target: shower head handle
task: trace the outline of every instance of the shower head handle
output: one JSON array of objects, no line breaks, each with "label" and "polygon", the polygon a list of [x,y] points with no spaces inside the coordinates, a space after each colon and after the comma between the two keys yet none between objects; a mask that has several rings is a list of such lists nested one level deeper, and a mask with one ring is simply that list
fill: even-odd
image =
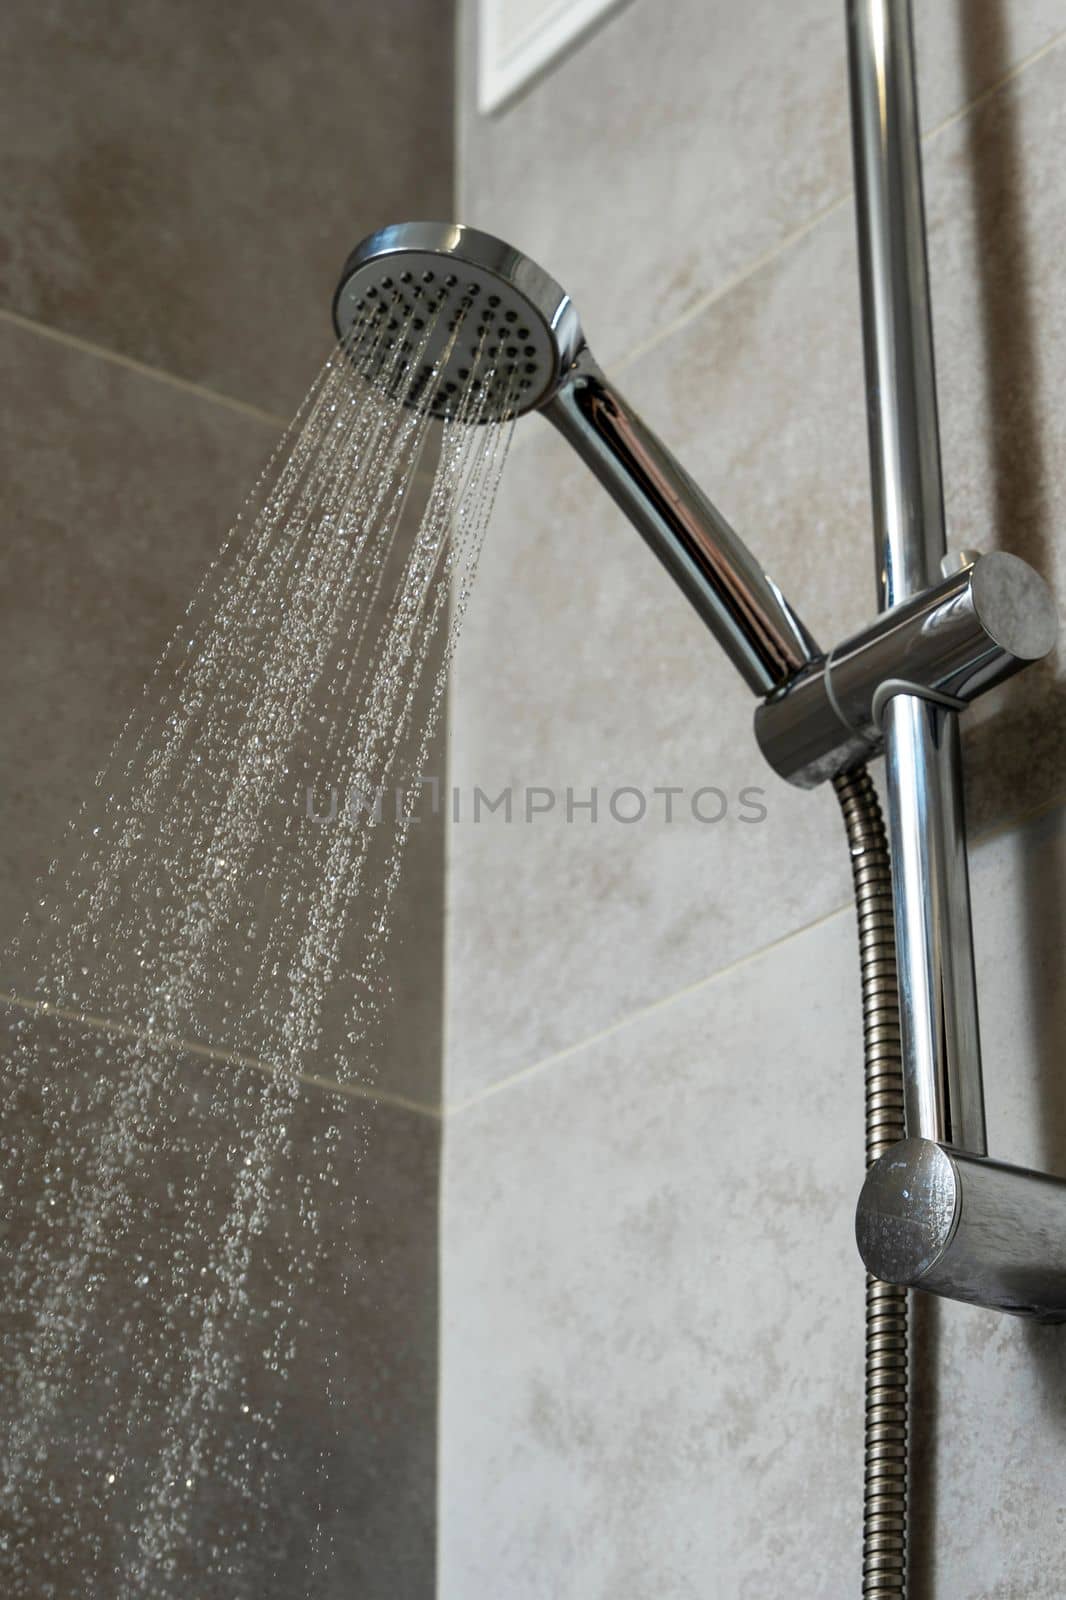
[{"label": "shower head handle", "polygon": [[607,380],[589,352],[577,312],[568,294],[534,261],[499,238],[457,223],[411,222],[385,227],[361,242],[347,260],[334,298],[333,318],[340,339],[349,340],[368,322],[388,336],[380,348],[391,351],[411,327],[423,330],[412,370],[407,401],[445,419],[459,415],[475,424],[540,409],[575,448],[637,528],[703,618],[754,692],[762,698],[789,683],[818,653],[808,633],[733,529],[659,440]]},{"label": "shower head handle", "polygon": [[681,588],[750,687],[760,697],[771,694],[794,678],[819,653],[811,635],[732,527],[656,435],[609,382],[585,345],[551,396],[541,406],[542,411],[594,472]]}]

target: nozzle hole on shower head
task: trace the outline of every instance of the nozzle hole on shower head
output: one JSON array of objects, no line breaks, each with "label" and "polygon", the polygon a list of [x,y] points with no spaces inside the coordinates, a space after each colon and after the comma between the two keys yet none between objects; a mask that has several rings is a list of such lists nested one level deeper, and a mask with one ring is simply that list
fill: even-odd
[{"label": "nozzle hole on shower head", "polygon": [[[364,361],[386,368],[381,358],[396,347],[394,339],[360,341],[361,327],[369,319],[378,327],[388,312],[387,331],[394,334],[409,330],[422,335],[430,328],[419,371],[404,397],[408,404],[423,406],[442,418],[459,411],[475,422],[514,406],[535,385],[548,389],[557,363],[547,328],[537,343],[529,345],[529,358],[519,366],[520,349],[491,341],[491,310],[475,310],[476,284],[467,284],[461,298],[444,291],[430,291],[438,275],[428,267],[417,274],[422,282],[408,293],[403,280],[413,281],[415,273],[407,270],[398,279],[389,272],[368,283],[376,264],[368,263],[349,279],[338,300],[338,320],[350,318],[346,335],[350,344],[357,345]],[[475,404],[449,374],[457,374],[463,387],[477,392]],[[467,343],[461,340],[467,330],[475,336]],[[503,296],[495,293],[491,298],[500,306]],[[412,341],[404,339],[404,351],[408,354]],[[425,302],[425,314],[415,314]]]},{"label": "nozzle hole on shower head", "polygon": [[[419,367],[402,400],[444,418],[459,415],[475,423],[541,406],[555,390],[584,343],[577,315],[566,293],[530,259],[495,237],[456,224],[410,223],[387,228],[361,242],[347,262],[334,300],[334,325],[369,378],[387,367],[373,332],[385,310],[401,330],[415,329],[419,336]],[[498,318],[507,326],[493,329]]]}]

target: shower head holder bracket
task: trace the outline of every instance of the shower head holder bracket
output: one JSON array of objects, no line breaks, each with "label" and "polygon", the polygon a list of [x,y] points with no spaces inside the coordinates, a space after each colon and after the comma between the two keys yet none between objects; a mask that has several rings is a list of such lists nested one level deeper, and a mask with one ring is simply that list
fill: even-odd
[{"label": "shower head holder bracket", "polygon": [[755,712],[755,737],[767,761],[781,777],[800,787],[811,788],[880,754],[883,746],[882,716],[889,694],[903,689],[958,710],[1052,650],[1058,634],[1057,608],[1050,587],[1024,560],[1003,551],[969,557],[966,566],[909,600],[881,613],[873,623],[816,659],[767,697]]}]

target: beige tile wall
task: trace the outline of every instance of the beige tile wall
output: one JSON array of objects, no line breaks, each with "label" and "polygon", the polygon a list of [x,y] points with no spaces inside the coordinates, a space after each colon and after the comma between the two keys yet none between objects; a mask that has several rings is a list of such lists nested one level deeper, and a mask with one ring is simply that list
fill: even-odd
[{"label": "beige tile wall", "polygon": [[[443,1204],[440,1591],[443,1600],[539,1600],[544,1594],[698,1600],[832,1600],[859,1592],[864,1288],[851,1225],[862,1174],[861,1020],[853,912],[844,909],[456,1110],[446,1120]],[[912,1590],[915,1600],[1056,1600],[1062,1594],[1066,1341],[1062,1328],[1039,1328],[958,1304],[916,1306]],[[1066,1110],[1061,1071],[1066,1002],[1060,976],[1066,856],[1066,812],[1061,810],[979,847],[974,864],[979,976],[984,1001],[989,1127],[997,1154],[1066,1173]]]},{"label": "beige tile wall", "polygon": [[[452,9],[433,0],[285,3],[59,4],[14,7],[7,22],[0,91],[5,204],[0,236],[4,531],[0,554],[0,744],[3,751],[0,946],[19,925],[58,835],[94,776],[204,570],[330,343],[329,298],[344,256],[363,233],[399,214],[447,214],[452,208]],[[282,1396],[281,1456],[265,1494],[263,1541],[254,1561],[220,1588],[197,1566],[197,1593],[269,1595],[433,1594],[436,1372],[436,1184],[439,1144],[442,857],[440,830],[420,829],[398,913],[396,981],[376,1094],[366,1100],[307,1083],[293,1133],[297,1174],[316,1173],[324,1127],[336,1125],[346,1182],[323,1195],[324,1231],[290,1392]],[[199,1051],[182,1066],[190,1103],[201,1089],[241,1133],[263,1075]],[[194,1564],[224,1535],[230,1510],[221,1491],[197,1507]],[[226,1141],[206,1141],[198,1180],[207,1194],[228,1192]],[[145,1215],[164,1218],[174,1175],[162,1156]],[[88,1564],[63,1576],[65,1594],[103,1594]],[[268,1249],[280,1256],[288,1238],[283,1204]],[[146,1464],[163,1445],[151,1432],[142,1440]],[[0,989],[7,990],[15,967],[0,957]],[[21,1173],[24,1200],[37,1182],[32,1165]]]},{"label": "beige tile wall", "polygon": [[[736,803],[715,828],[670,827],[566,826],[558,811],[524,829],[492,816],[452,834],[449,1095],[456,1098],[686,985],[759,943],[827,912],[849,893],[832,799],[793,792],[764,769],[750,738],[751,700],[620,515],[565,444],[538,418],[519,431],[457,665],[450,760],[459,787],[591,786],[715,783]],[[865,622],[875,610],[856,264],[848,196],[811,227],[649,348],[614,365],[629,395],[719,502],[824,641]],[[1060,181],[1062,52],[1054,48],[928,140],[927,180],[950,533],[956,544],[1008,548],[1035,561],[1066,597],[1066,558],[1053,530],[1066,517],[1054,466],[1066,443],[1066,216]],[[1062,652],[982,704],[969,721],[972,824],[979,831],[1054,801],[1065,788]],[[584,249],[604,272],[604,292],[588,295],[593,341],[623,249],[590,227]],[[639,2],[604,29],[566,68],[593,71],[620,26],[636,27]],[[764,787],[768,819],[757,829],[741,822],[735,798],[749,785]],[[484,992],[477,952],[491,949],[500,979]],[[566,104],[563,78],[551,78],[530,96]],[[522,143],[504,115],[497,143]],[[472,157],[463,180],[469,194],[480,170]]]},{"label": "beige tile wall", "polygon": [[[442,1591],[445,1600],[496,1594],[762,1595],[798,1545],[817,1558],[788,1593],[843,1594],[855,1584],[861,1275],[849,1236],[862,1133],[854,1085],[859,1059],[847,865],[832,796],[793,792],[762,768],[751,740],[751,700],[635,535],[547,424],[520,425],[458,658],[451,708],[450,778],[460,791],[637,787],[718,785],[730,802],[720,823],[665,822],[660,801],[641,823],[566,821],[563,804],[528,824],[487,816],[450,827],[443,1265]],[[875,608],[841,6],[633,1],[514,105],[490,120],[473,113],[474,6],[462,8],[460,173],[463,219],[514,239],[571,290],[600,358],[746,536],[823,641],[862,623]],[[1018,0],[918,1],[916,15],[950,538],[1026,555],[1066,598],[1065,507],[1057,467],[1066,446],[1066,187],[1062,175],[1066,5]],[[969,803],[977,860],[992,1149],[1066,1171],[1057,970],[1066,882],[1060,823],[1018,826],[1066,799],[1066,677],[1061,650],[967,717]],[[936,1382],[938,1429],[920,1439],[916,1582],[940,1600],[1055,1593],[1062,1501],[1033,1485],[1063,1459],[1058,1337],[949,1308],[924,1358]],[[830,1126],[838,1182],[805,1173]],[[744,821],[740,800],[749,785],[764,789],[765,821]],[[717,1127],[717,1089],[738,1113]]]}]

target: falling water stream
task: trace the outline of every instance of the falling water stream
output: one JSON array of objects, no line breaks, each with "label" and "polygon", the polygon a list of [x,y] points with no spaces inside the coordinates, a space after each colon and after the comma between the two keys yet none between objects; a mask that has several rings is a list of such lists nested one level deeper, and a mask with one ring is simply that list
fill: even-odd
[{"label": "falling water stream", "polygon": [[[515,382],[480,351],[443,421],[430,416],[447,347],[426,379],[435,318],[378,305],[327,361],[155,670],[39,890],[8,968],[21,974],[9,1001],[0,1119],[8,1328],[2,1354],[4,1414],[13,1421],[0,1451],[0,1587],[11,1597],[240,1595],[243,1563],[260,1527],[265,1482],[285,1449],[254,1373],[264,1365],[285,1386],[303,1285],[315,1259],[320,1205],[350,1202],[338,1121],[318,1144],[315,1171],[292,1176],[290,1128],[308,1077],[373,1090],[386,986],[390,915],[409,832],[430,798],[424,779],[443,690],[510,436],[511,421],[481,421],[478,397],[488,385]],[[258,1287],[260,1241],[279,1206],[289,1231],[284,1263],[268,1290]],[[162,1150],[177,1178],[162,1203],[152,1173]],[[206,1152],[230,1174],[224,1193],[206,1179]],[[216,1543],[205,1551],[197,1540],[210,1501]],[[418,373],[418,405],[403,404]]]}]

